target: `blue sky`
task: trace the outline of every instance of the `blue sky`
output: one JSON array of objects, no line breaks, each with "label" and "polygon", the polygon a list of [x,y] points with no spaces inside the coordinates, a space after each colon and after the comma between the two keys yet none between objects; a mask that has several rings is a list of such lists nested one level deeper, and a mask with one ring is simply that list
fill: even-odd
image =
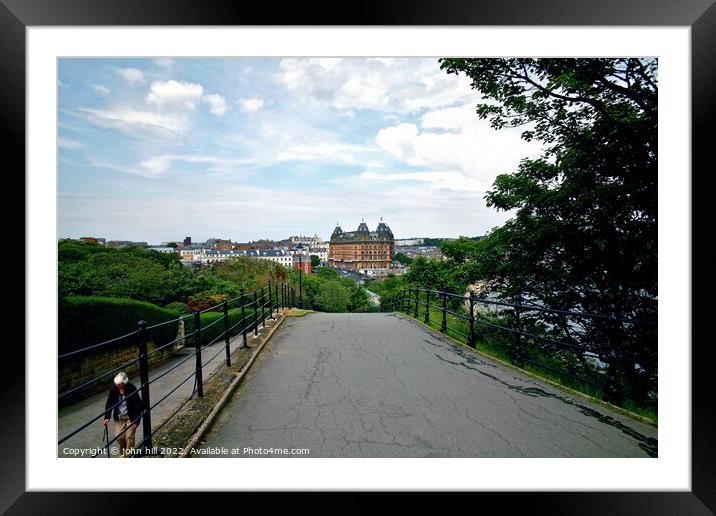
[{"label": "blue sky", "polygon": [[58,140],[59,170],[59,237],[93,236],[155,243],[192,237],[195,242],[214,236],[240,241],[316,233],[327,239],[338,221],[345,230],[354,230],[363,218],[373,229],[381,216],[397,237],[480,235],[510,217],[485,206],[484,196],[497,174],[513,171],[522,158],[539,154],[539,146],[520,140],[518,129],[495,131],[473,111],[480,98],[465,77],[445,74],[434,58],[318,58],[144,59],[61,59],[59,63],[59,117]]}]

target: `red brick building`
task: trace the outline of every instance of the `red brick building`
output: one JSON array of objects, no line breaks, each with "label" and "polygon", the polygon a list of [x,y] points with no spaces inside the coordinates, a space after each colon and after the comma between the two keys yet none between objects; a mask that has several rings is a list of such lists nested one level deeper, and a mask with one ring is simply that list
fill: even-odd
[{"label": "red brick building", "polygon": [[312,274],[312,266],[310,256],[301,255],[300,257],[301,259],[299,264],[299,255],[293,255],[293,266],[295,270],[302,269],[304,274]]},{"label": "red brick building", "polygon": [[336,227],[331,237],[329,248],[329,266],[334,268],[355,270],[368,269],[382,269],[390,267],[394,250],[395,240],[392,231],[382,220],[375,231],[369,231],[365,222],[361,222],[357,230],[352,232],[343,232],[340,226]]}]

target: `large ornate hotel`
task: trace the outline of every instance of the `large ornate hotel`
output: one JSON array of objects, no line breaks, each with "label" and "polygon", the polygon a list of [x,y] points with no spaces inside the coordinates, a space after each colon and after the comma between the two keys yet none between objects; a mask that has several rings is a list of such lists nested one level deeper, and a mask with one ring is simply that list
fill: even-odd
[{"label": "large ornate hotel", "polygon": [[376,231],[370,231],[363,220],[356,231],[348,232],[343,232],[340,226],[336,227],[331,236],[329,248],[329,266],[334,268],[355,270],[386,269],[390,267],[395,244],[395,240],[392,231],[381,219]]}]

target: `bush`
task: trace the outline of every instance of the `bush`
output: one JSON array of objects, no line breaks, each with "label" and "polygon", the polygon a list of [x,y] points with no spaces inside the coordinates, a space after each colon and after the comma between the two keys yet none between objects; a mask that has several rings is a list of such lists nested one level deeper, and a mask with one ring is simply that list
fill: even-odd
[{"label": "bush", "polygon": [[[59,318],[58,331],[58,352],[62,354],[89,346],[127,334],[137,329],[137,321],[144,320],[149,326],[177,318],[178,312],[145,302],[128,299],[93,296],[69,296],[59,299],[58,314]],[[175,339],[179,328],[176,322],[148,331],[148,337],[161,345]],[[118,346],[125,344],[129,339],[117,342]]]},{"label": "bush", "polygon": [[190,311],[197,310],[205,310],[221,303],[229,299],[229,294],[221,294],[205,291],[189,296],[187,303]]},{"label": "bush", "polygon": [[319,285],[318,294],[315,299],[314,302],[318,309],[325,312],[347,312],[348,305],[350,300],[350,289],[345,286],[339,281],[325,281]]},{"label": "bush", "polygon": [[188,304],[176,301],[166,305],[164,308],[168,310],[172,310],[173,311],[178,313],[176,314],[183,315],[189,313],[190,310]]}]

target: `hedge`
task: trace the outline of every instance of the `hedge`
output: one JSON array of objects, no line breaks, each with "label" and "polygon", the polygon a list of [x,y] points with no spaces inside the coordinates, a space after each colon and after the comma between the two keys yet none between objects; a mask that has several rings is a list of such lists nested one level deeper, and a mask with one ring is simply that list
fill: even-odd
[{"label": "hedge", "polygon": [[[62,354],[96,344],[131,332],[137,329],[138,321],[143,320],[147,322],[147,326],[178,318],[178,312],[160,307],[150,303],[130,299],[93,296],[68,296],[59,299],[58,314],[58,353]],[[178,323],[174,322],[148,332],[148,337],[159,345],[175,340],[178,330]],[[129,339],[117,341],[117,345],[124,345]]]}]

